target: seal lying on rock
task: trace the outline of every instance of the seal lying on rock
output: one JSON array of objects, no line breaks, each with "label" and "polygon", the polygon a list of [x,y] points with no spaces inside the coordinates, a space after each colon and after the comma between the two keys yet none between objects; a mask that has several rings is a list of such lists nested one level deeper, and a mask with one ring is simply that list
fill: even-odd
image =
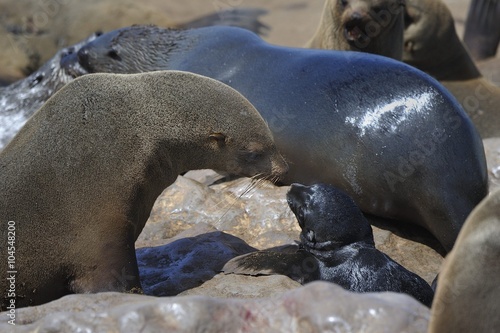
[{"label": "seal lying on rock", "polygon": [[65,66],[61,66],[61,62],[67,55],[78,51],[82,46],[96,38],[100,34],[94,34],[82,42],[70,47],[61,49],[51,60],[46,63],[39,69],[24,79],[20,80],[5,87],[0,87],[0,151],[15,135],[33,113],[37,110],[56,92],[66,84],[74,79],[68,72],[71,66],[79,66],[75,63]]},{"label": "seal lying on rock", "polygon": [[[19,307],[44,303],[70,293],[84,293],[106,291],[139,291],[140,285],[134,243],[144,226],[156,199],[165,187],[174,182],[178,174],[194,169],[208,168],[246,176],[258,175],[274,180],[286,172],[287,166],[273,143],[271,132],[255,108],[235,90],[217,81],[194,74],[174,71],[128,75],[100,74],[83,77],[71,82],[52,97],[26,124],[0,154],[0,183],[2,187],[0,205],[0,248],[14,247],[16,261],[10,269],[15,272],[15,296],[10,295],[6,269],[1,274],[2,310],[12,301]],[[7,244],[12,224],[16,239]],[[7,267],[7,256],[3,256],[2,266]]]},{"label": "seal lying on rock", "polygon": [[433,295],[431,287],[419,276],[409,271],[375,248],[372,230],[370,224],[350,197],[335,187],[324,184],[305,186],[293,183],[287,195],[287,201],[301,228],[299,248],[294,251],[288,248],[285,252],[261,251],[243,255],[230,260],[222,270],[227,273],[252,274],[283,274],[301,283],[305,283],[317,280],[323,280],[335,283],[350,291],[362,292],[391,291],[409,294],[427,306],[431,306]]},{"label": "seal lying on rock", "polygon": [[440,242],[446,250],[450,250],[459,231],[468,214],[487,193],[487,172],[482,142],[469,119],[455,100],[438,82],[412,67],[388,58],[364,53],[289,48],[270,45],[249,31],[228,27],[212,27],[182,31],[146,26],[135,26],[109,32],[84,46],[78,53],[68,56],[86,70],[75,75],[97,72],[129,73],[167,69],[185,70],[215,78],[235,88],[253,103],[269,125],[279,150],[290,163],[290,171],[284,179],[285,183],[298,182],[308,184],[321,182],[335,185],[350,194],[364,212],[380,217],[418,224],[428,229]]},{"label": "seal lying on rock", "polygon": [[461,230],[455,246],[446,258],[438,279],[435,302],[432,308],[429,329],[429,333],[454,332],[461,333],[476,332],[496,332],[500,326],[500,318],[498,314],[500,310],[500,267],[499,263],[500,251],[500,191],[496,191],[486,198],[472,212]]},{"label": "seal lying on rock", "polygon": [[316,32],[312,38],[305,47],[314,48],[340,50],[362,51],[386,56],[400,60],[402,56],[404,21],[404,10],[405,0],[326,0],[321,20]]}]

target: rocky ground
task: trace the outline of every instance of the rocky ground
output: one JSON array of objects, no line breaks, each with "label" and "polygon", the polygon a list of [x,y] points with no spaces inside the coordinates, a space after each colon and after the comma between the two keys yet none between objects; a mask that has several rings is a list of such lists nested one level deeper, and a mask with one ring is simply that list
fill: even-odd
[{"label": "rocky ground", "polygon": [[[425,332],[430,311],[408,296],[389,293],[360,295],[347,292],[332,284],[316,283],[303,287],[283,276],[252,277],[218,274],[224,262],[237,255],[278,245],[292,243],[298,238],[299,226],[286,204],[285,195],[288,188],[265,183],[243,195],[250,182],[247,178],[213,184],[219,176],[209,171],[189,173],[181,177],[159,197],[150,218],[136,244],[142,281],[146,293],[152,295],[168,295],[180,293],[186,296],[159,298],[111,293],[69,296],[44,306],[18,310],[16,314],[17,332],[89,331],[153,332],[163,330],[173,332],[214,331],[289,331],[312,332],[328,331],[343,332]],[[272,43],[300,47],[313,35],[325,0],[219,0],[209,1],[191,0],[175,1],[146,0],[138,8],[133,1],[100,1],[78,2],[74,0],[37,2],[11,0],[0,2],[0,20],[8,17],[8,23],[0,27],[0,49],[4,50],[0,58],[0,80],[11,81],[24,76],[30,69],[51,57],[55,50],[84,38],[96,30],[108,31],[122,25],[137,23],[153,23],[165,26],[174,26],[217,10],[238,7],[259,7],[269,11],[260,20],[269,27],[264,38]],[[375,240],[378,248],[431,283],[438,272],[443,258],[433,248],[402,238],[387,230],[374,228]],[[488,138],[485,142],[492,188],[500,186],[500,141]],[[469,0],[446,0],[456,19],[457,28],[461,36]],[[0,331],[9,331],[15,328],[5,323],[7,317],[1,313]],[[490,78],[495,79],[494,71],[489,71]],[[91,14],[98,7],[99,16]],[[14,12],[27,15],[10,15]]]}]

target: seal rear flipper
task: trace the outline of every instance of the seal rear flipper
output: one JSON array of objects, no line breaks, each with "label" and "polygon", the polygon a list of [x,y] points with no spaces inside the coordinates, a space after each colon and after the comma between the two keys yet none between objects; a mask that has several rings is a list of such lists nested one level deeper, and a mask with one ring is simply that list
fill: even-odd
[{"label": "seal rear flipper", "polygon": [[255,252],[236,257],[226,263],[222,270],[226,274],[236,274],[257,276],[258,275],[269,275],[278,274],[285,275],[294,280],[302,284],[316,280],[319,280],[319,265],[317,259],[307,252],[297,249],[294,253],[287,249],[283,252],[279,252],[272,250],[267,250]]},{"label": "seal rear flipper", "polygon": [[260,35],[266,35],[269,28],[268,26],[259,21],[259,16],[266,14],[268,12],[264,9],[250,8],[231,8],[233,9],[222,10],[216,13],[210,14],[191,21],[189,22],[178,25],[179,28],[184,29],[200,28],[202,27],[219,25],[240,27],[251,31]]}]

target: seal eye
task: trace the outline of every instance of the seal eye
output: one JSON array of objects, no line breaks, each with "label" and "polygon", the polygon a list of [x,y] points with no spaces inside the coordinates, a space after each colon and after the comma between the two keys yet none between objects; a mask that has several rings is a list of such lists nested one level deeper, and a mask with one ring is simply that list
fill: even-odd
[{"label": "seal eye", "polygon": [[213,142],[216,142],[219,147],[221,147],[225,146],[226,142],[226,136],[222,133],[213,133],[209,135],[209,139]]},{"label": "seal eye", "polygon": [[345,7],[346,5],[347,7],[348,1],[348,0],[339,0],[340,5]]},{"label": "seal eye", "polygon": [[113,50],[108,51],[107,56],[115,60],[120,61],[122,60],[117,51],[112,49]]},{"label": "seal eye", "polygon": [[44,75],[42,74],[37,75],[32,81],[31,80],[30,87],[33,87],[37,85],[44,79]]}]

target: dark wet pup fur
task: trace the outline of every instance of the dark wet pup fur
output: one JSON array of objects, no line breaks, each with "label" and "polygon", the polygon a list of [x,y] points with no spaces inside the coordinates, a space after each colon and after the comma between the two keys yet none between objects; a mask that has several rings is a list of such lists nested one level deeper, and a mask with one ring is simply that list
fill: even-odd
[{"label": "dark wet pup fur", "polygon": [[269,250],[261,251],[237,257],[226,264],[223,271],[245,274],[268,274],[272,273],[283,274],[301,283],[305,283],[316,280],[323,280],[335,283],[350,291],[359,292],[374,292],[389,291],[408,294],[430,307],[433,297],[433,290],[424,280],[397,263],[388,256],[375,248],[371,226],[355,203],[347,194],[332,186],[324,184],[316,184],[311,187],[293,183],[287,195],[287,202],[295,215],[302,230],[298,249],[292,250],[288,246],[287,251]]}]

